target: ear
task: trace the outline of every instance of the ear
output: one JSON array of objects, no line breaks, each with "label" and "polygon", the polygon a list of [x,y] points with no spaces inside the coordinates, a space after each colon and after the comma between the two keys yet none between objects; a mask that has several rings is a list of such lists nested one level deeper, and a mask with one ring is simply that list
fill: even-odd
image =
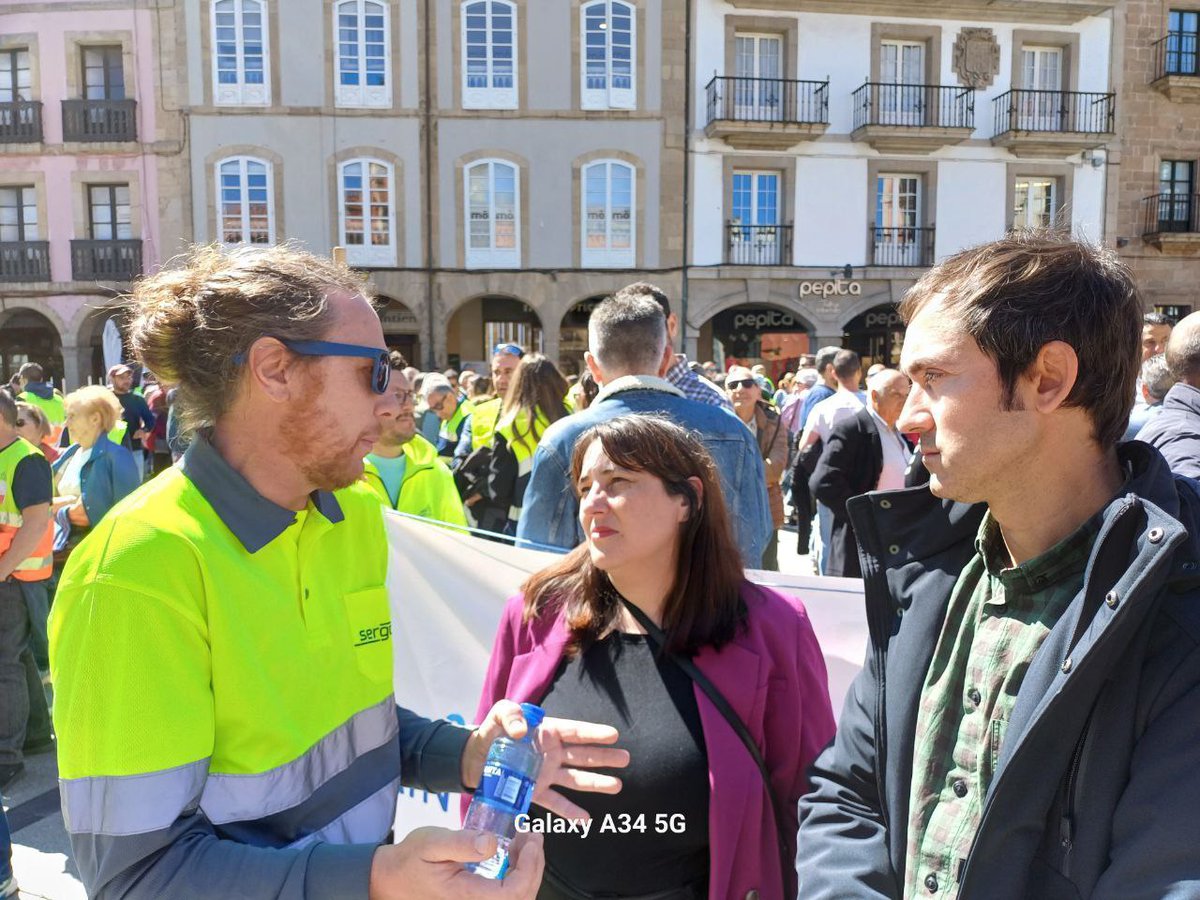
[{"label": "ear", "polygon": [[674,346],[674,340],[676,336],[678,328],[678,320],[676,315],[673,313],[667,317],[666,321],[668,336],[668,343]]},{"label": "ear", "polygon": [[247,367],[251,384],[264,394],[272,401],[278,403],[286,403],[294,399],[299,394],[300,369],[295,364],[296,360],[287,351],[283,344],[273,338],[265,337],[257,340],[252,345],[247,355]]},{"label": "ear", "polygon": [[1152,398],[1147,386],[1144,382],[1139,385],[1141,394],[1143,399],[1145,400],[1147,404],[1151,403]]},{"label": "ear", "polygon": [[674,347],[669,339],[665,345],[662,359],[661,359],[658,374],[660,378],[664,377],[674,362]]},{"label": "ear", "polygon": [[1076,350],[1064,341],[1052,341],[1042,347],[1032,365],[1022,380],[1026,381],[1029,393],[1025,407],[1046,414],[1054,412],[1062,407],[1077,381],[1079,364]]},{"label": "ear", "polygon": [[585,351],[584,356],[585,364],[598,385],[603,386],[605,382],[605,378],[598,362],[593,354],[589,351]]},{"label": "ear", "polygon": [[[693,488],[695,493],[696,499],[695,512],[703,507],[704,495],[703,483],[699,477],[693,476],[687,479]],[[693,511],[689,507],[685,497],[681,497],[679,523],[682,524],[687,522],[691,517]]]}]

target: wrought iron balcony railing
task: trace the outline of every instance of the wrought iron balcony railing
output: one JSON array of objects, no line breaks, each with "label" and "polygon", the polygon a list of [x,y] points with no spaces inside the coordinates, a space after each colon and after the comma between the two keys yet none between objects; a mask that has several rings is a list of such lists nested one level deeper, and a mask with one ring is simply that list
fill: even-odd
[{"label": "wrought iron balcony railing", "polygon": [[64,140],[70,142],[121,142],[137,140],[136,115],[136,101],[130,99],[114,100],[76,100],[62,100]]},{"label": "wrought iron balcony railing", "polygon": [[726,263],[732,265],[780,266],[792,264],[792,225],[744,225],[728,222],[726,228]]},{"label": "wrought iron balcony railing", "polygon": [[994,136],[1015,132],[1110,134],[1114,132],[1115,110],[1115,94],[1111,93],[1013,89],[994,99]]},{"label": "wrought iron balcony railing", "polygon": [[975,89],[958,86],[929,85],[867,82],[853,92],[854,130],[871,126],[899,126],[974,129]]},{"label": "wrought iron balcony railing", "polygon": [[714,76],[707,86],[708,122],[723,120],[750,122],[807,124],[828,124],[829,82],[734,76]]},{"label": "wrought iron balcony railing", "polygon": [[17,100],[0,104],[0,143],[35,143],[43,140],[42,123],[42,105],[40,101]]},{"label": "wrought iron balcony railing", "polygon": [[870,226],[872,248],[872,264],[876,266],[895,267],[913,267],[928,266],[933,265],[935,241],[935,227],[893,227],[889,228]]},{"label": "wrought iron balcony railing", "polygon": [[142,266],[142,240],[71,240],[73,278],[77,281],[107,281],[120,282],[129,281],[141,274]]},{"label": "wrought iron balcony railing", "polygon": [[1193,32],[1170,32],[1153,45],[1155,57],[1155,80],[1170,76],[1187,76],[1196,77],[1200,76],[1200,56],[1198,56],[1198,35]]},{"label": "wrought iron balcony railing", "polygon": [[1188,193],[1179,194],[1171,193],[1162,193],[1143,198],[1143,236],[1148,235],[1170,233],[1200,233],[1200,195]]},{"label": "wrought iron balcony railing", "polygon": [[45,282],[50,280],[49,253],[49,241],[17,241],[15,242],[0,242],[0,282]]}]

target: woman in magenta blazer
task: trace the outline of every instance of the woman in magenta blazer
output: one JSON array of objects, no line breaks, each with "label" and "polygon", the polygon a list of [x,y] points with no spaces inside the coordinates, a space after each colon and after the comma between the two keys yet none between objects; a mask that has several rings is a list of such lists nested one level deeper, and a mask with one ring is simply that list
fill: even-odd
[{"label": "woman in magenta blazer", "polygon": [[[778,899],[795,897],[796,803],[808,787],[807,768],[834,733],[824,661],[801,603],[746,581],[712,459],[696,436],[665,420],[628,415],[597,426],[579,438],[571,467],[586,542],[554,565],[534,575],[508,603],[496,638],[479,708],[482,715],[500,698],[540,703],[550,715],[614,725],[631,759],[618,794],[564,792],[592,817],[574,827],[534,806],[527,826],[546,833],[547,868],[539,900],[597,897]],[[706,695],[639,625],[631,604],[662,630],[669,652],[689,658],[722,694],[753,737],[766,762],[788,845],[784,860],[760,771],[736,732]]]}]

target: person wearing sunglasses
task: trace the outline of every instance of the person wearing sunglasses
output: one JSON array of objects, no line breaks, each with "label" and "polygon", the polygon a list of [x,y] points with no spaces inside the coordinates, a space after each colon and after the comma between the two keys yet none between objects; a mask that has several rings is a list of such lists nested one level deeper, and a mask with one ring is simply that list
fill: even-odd
[{"label": "person wearing sunglasses", "polygon": [[[182,897],[474,898],[494,895],[497,886],[462,868],[494,854],[494,837],[425,827],[393,846],[389,839],[401,784],[435,793],[475,788],[494,737],[525,735],[524,720],[515,702],[496,703],[477,727],[430,719],[397,706],[393,693],[387,542],[379,497],[363,480],[365,458],[400,411],[381,324],[362,277],[333,261],[282,246],[263,249],[199,248],[183,266],[139,279],[131,298],[130,344],[137,359],[176,390],[182,430],[192,436],[181,463],[147,483],[105,517],[71,555],[59,585],[50,626],[61,793],[76,865],[89,896]],[[578,812],[551,784],[616,792],[619,780],[586,769],[625,765],[627,754],[606,746],[619,738],[614,728],[550,719],[549,752],[533,797],[568,817]],[[544,855],[536,835],[517,839],[504,896],[532,898],[541,876]]]},{"label": "person wearing sunglasses", "polygon": [[750,430],[756,439],[764,465],[765,484],[773,526],[763,558],[761,568],[771,571],[779,571],[778,551],[779,529],[784,525],[785,517],[782,489],[782,480],[788,462],[788,434],[779,414],[764,398],[761,386],[753,371],[741,366],[733,366],[728,372],[725,386],[735,414]]}]

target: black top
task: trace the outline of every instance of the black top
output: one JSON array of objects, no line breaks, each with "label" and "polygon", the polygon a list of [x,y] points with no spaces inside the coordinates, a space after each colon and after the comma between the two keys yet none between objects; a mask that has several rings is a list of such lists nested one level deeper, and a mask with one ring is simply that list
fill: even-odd
[{"label": "black top", "polygon": [[[579,834],[545,834],[546,870],[570,886],[591,893],[618,896],[645,894],[706,880],[709,872],[708,833],[709,779],[706,749],[693,685],[689,677],[672,662],[655,654],[645,634],[612,633],[573,659],[563,661],[542,704],[547,715],[612,725],[620,731],[618,746],[629,750],[631,759],[627,769],[610,771],[623,780],[623,790],[615,795],[559,790],[592,815],[591,830],[585,839]],[[549,885],[545,879],[538,900],[556,900],[570,896]],[[546,811],[534,805],[529,814],[545,821]]]}]

